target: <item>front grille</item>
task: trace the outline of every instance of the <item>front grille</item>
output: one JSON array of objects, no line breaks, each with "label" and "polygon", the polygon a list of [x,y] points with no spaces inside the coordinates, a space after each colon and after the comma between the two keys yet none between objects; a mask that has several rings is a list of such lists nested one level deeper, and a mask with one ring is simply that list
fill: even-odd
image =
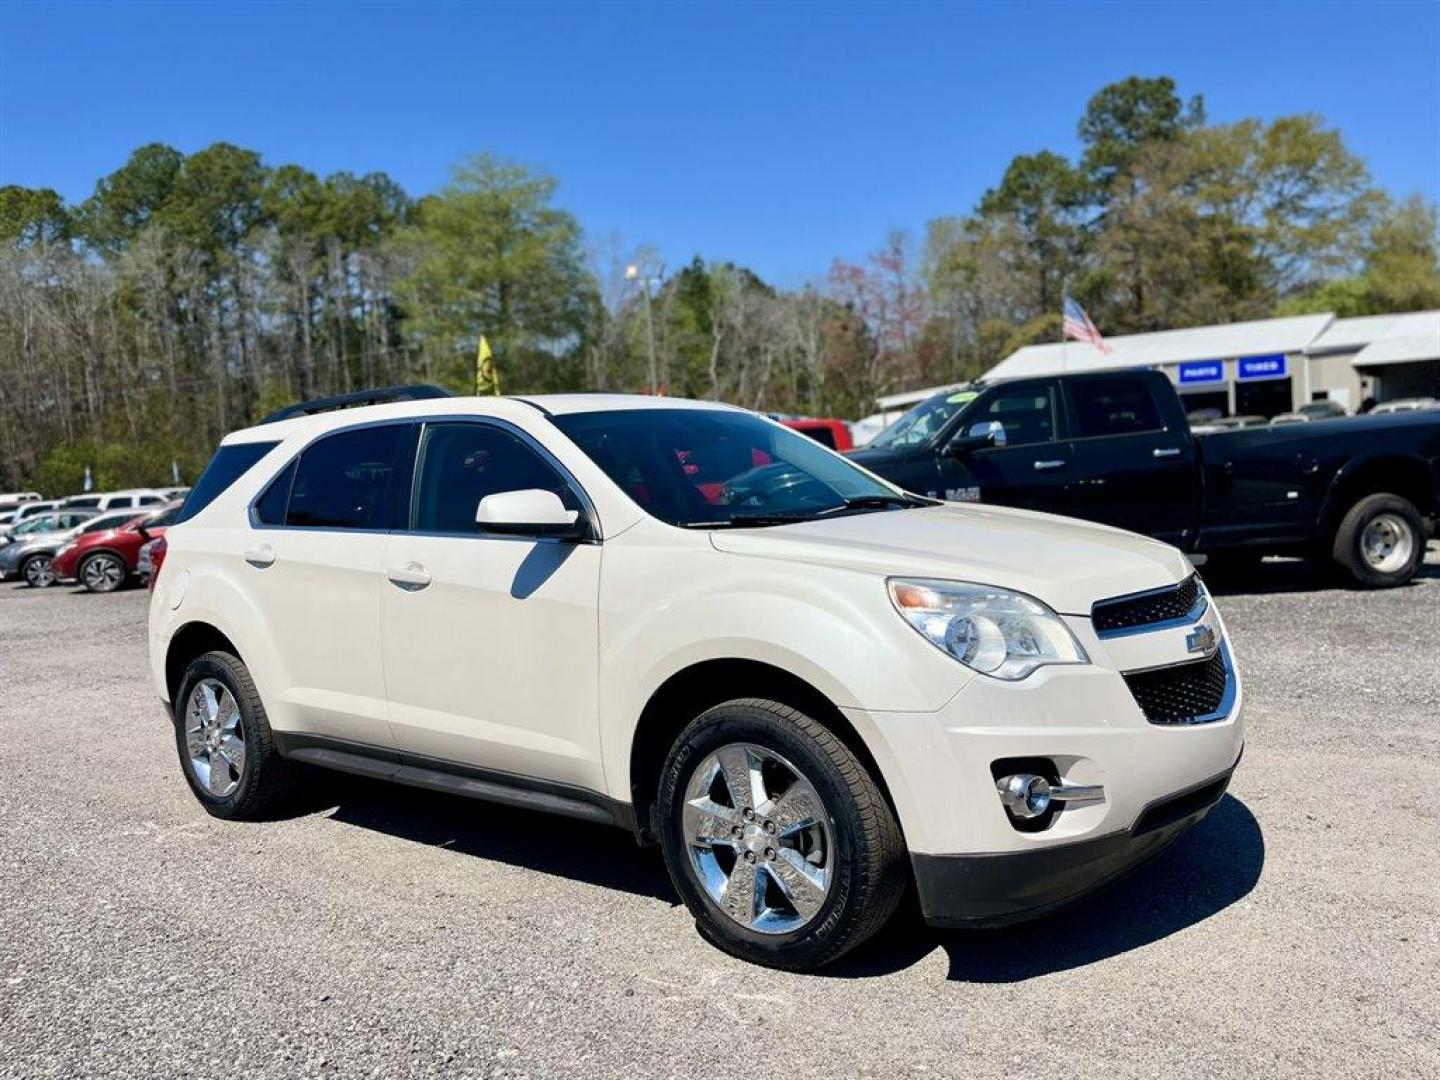
[{"label": "front grille", "polygon": [[1102,637],[1187,617],[1200,603],[1203,597],[1197,574],[1193,574],[1180,584],[1162,589],[1097,602],[1092,607],[1092,620],[1098,635]]},{"label": "front grille", "polygon": [[1142,711],[1150,723],[1168,725],[1193,723],[1215,718],[1225,700],[1231,677],[1223,647],[1208,659],[1152,670],[1124,674],[1124,678]]}]

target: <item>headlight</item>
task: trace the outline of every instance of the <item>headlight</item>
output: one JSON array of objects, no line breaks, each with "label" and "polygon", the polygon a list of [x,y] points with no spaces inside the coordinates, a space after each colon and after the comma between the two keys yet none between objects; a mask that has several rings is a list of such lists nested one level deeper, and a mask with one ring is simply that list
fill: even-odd
[{"label": "headlight", "polygon": [[1040,601],[1023,594],[977,584],[925,579],[888,579],[889,594],[898,612],[927,640],[974,670],[1004,680],[1021,680],[1044,664],[1088,664],[1088,655],[1057,614]]}]

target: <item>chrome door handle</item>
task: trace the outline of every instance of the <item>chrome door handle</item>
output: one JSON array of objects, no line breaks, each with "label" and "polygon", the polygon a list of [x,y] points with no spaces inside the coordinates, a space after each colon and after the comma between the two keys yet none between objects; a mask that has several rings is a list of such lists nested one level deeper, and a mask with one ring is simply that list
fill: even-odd
[{"label": "chrome door handle", "polygon": [[412,562],[402,567],[393,567],[388,570],[386,575],[389,581],[406,591],[415,591],[424,588],[430,584],[432,579],[428,571],[418,563]]},{"label": "chrome door handle", "polygon": [[1051,470],[1063,467],[1066,462],[1062,459],[1054,460],[1036,460],[1033,464],[1034,470],[1041,471]]},{"label": "chrome door handle", "polygon": [[276,559],[276,552],[270,544],[263,544],[258,547],[247,549],[242,556],[246,562],[256,569],[263,569],[272,565]]},{"label": "chrome door handle", "polygon": [[1182,452],[1181,448],[1172,447],[1158,448],[1152,449],[1152,456],[1155,458],[1167,458],[1179,456]]}]

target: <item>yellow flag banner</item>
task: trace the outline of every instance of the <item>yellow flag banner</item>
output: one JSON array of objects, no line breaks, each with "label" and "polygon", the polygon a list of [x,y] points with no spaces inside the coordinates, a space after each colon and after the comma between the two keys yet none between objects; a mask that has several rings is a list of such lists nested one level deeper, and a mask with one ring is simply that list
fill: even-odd
[{"label": "yellow flag banner", "polygon": [[475,390],[476,395],[497,395],[501,393],[499,373],[493,358],[493,353],[486,337],[482,335],[479,340],[476,363]]}]

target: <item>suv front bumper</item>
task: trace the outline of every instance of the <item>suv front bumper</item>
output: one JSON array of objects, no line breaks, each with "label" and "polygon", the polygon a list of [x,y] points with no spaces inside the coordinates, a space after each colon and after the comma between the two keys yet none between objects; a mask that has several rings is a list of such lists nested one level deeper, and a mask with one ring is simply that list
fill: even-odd
[{"label": "suv front bumper", "polygon": [[1090,894],[1162,852],[1187,829],[1201,820],[1224,795],[1235,766],[1193,788],[1152,803],[1131,828],[1097,837],[1027,850],[991,854],[942,856],[914,853],[912,862],[921,909],[927,924],[939,927],[974,927],[997,926],[1036,917]]}]

